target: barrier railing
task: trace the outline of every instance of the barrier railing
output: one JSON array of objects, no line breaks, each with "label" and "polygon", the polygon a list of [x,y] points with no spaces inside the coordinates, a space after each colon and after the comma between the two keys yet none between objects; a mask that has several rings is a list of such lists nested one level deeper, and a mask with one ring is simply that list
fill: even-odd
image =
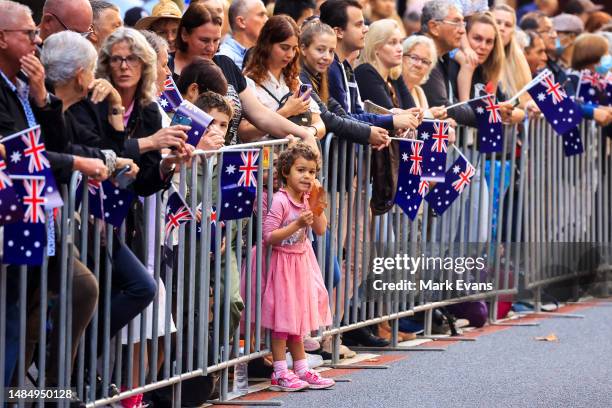
[{"label": "barrier railing", "polygon": [[[217,152],[201,152],[198,163],[182,169],[174,184],[192,209],[202,206],[202,226],[199,232],[195,221],[185,223],[169,241],[163,232],[164,198],[161,193],[135,201],[127,223],[120,229],[90,217],[87,188],[82,189],[80,210],[76,207],[79,175],[75,174],[64,194],[64,203],[57,229],[57,256],[45,259],[42,268],[0,267],[0,315],[7,318],[0,319],[0,366],[15,367],[13,386],[20,387],[72,389],[89,407],[106,405],[134,395],[166,387],[173,407],[181,404],[184,383],[219,377],[219,399],[212,403],[226,402],[230,395],[230,368],[270,354],[270,338],[261,326],[262,289],[271,249],[263,244],[262,221],[273,197],[275,154],[286,147],[287,139],[227,147]],[[332,339],[332,367],[339,363],[340,334],[368,325],[389,321],[392,331],[390,350],[422,350],[398,345],[399,319],[424,312],[424,338],[432,338],[432,310],[466,301],[489,300],[490,321],[496,322],[498,301],[504,296],[519,293],[519,271],[523,271],[524,289],[535,290],[537,301],[540,287],[559,281],[578,278],[594,271],[541,270],[549,250],[518,244],[550,242],[609,242],[610,150],[599,129],[586,122],[581,130],[586,154],[564,159],[560,140],[543,121],[534,121],[526,133],[507,126],[502,154],[478,154],[473,129],[457,128],[457,147],[478,170],[467,188],[444,214],[436,215],[423,200],[420,213],[413,222],[395,205],[384,215],[373,214],[369,206],[372,196],[372,150],[329,134],[321,143],[322,163],[320,178],[328,196],[329,233],[315,238],[317,259],[324,275],[333,314],[333,326],[320,329],[318,336]],[[213,241],[210,207],[221,208],[220,181],[225,151],[249,148],[269,157],[258,162],[257,180],[258,190],[254,213],[242,220],[226,221],[222,234],[217,222]],[[394,266],[381,273],[373,273],[375,258],[391,259],[399,255],[452,259],[481,256],[487,267],[474,272],[458,273],[456,268],[439,267],[410,269]],[[82,316],[90,299],[82,300],[86,288],[97,300],[91,321]],[[408,290],[378,290],[376,280],[389,283],[402,282],[413,287]],[[475,285],[455,290],[459,280]],[[94,278],[97,290],[83,283]],[[0,400],[7,400],[5,389],[0,386]],[[450,164],[458,153],[449,148]],[[6,385],[11,383],[6,370],[2,376]],[[515,154],[516,145],[522,146],[520,155]],[[44,399],[34,399],[43,407]]]}]

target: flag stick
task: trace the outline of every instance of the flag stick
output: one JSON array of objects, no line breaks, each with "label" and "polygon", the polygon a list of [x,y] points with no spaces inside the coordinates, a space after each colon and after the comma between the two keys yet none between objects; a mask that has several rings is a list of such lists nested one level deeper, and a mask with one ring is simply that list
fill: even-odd
[{"label": "flag stick", "polygon": [[512,97],[512,98],[507,101],[508,103],[513,104],[520,96],[526,92],[536,83],[542,80],[542,79],[550,74],[550,70],[546,69],[543,71],[535,77]]},{"label": "flag stick", "polygon": [[445,106],[446,110],[450,110],[451,109],[462,105],[467,104],[471,102],[483,99],[489,96],[491,94],[489,94],[474,98],[461,102],[456,103],[446,107]]}]

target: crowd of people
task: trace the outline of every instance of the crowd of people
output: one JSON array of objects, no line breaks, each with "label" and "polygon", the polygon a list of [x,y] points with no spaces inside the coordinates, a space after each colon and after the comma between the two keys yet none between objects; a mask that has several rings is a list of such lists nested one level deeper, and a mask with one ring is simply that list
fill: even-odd
[{"label": "crowd of people", "polygon": [[[278,0],[268,5],[260,0],[195,0],[184,10],[171,0],[160,0],[149,17],[126,12],[106,0],[46,0],[38,25],[28,7],[10,0],[0,0],[0,134],[5,137],[38,124],[57,184],[68,184],[74,171],[96,181],[112,180],[119,174],[132,180],[130,189],[142,199],[134,201],[127,216],[125,238],[102,243],[112,254],[112,294],[103,296],[104,266],[98,281],[92,272],[95,266],[73,253],[71,365],[96,308],[103,311],[108,298],[110,329],[98,323],[99,337],[121,335],[127,344],[127,325],[144,311],[150,318],[154,297],[164,306],[164,282],[154,280],[155,236],[143,234],[145,228],[155,229],[156,218],[164,211],[156,206],[155,193],[169,189],[182,166],[191,166],[195,149],[214,151],[226,146],[291,136],[290,147],[276,158],[278,183],[270,207],[264,205],[263,242],[272,247],[271,265],[262,282],[262,326],[272,331],[272,386],[284,391],[332,387],[334,383],[308,367],[304,349],[330,353],[330,341],[317,343],[308,336],[320,327],[331,324],[330,299],[310,241],[312,234],[329,235],[324,194],[311,194],[322,187],[316,176],[323,160],[317,141],[332,132],[338,139],[372,148],[371,179],[359,186],[351,174],[345,190],[352,189],[356,198],[372,185],[371,215],[382,215],[392,210],[399,177],[399,143],[394,139],[416,129],[424,119],[445,119],[453,126],[477,127],[475,113],[469,104],[451,105],[473,99],[484,89],[496,95],[503,123],[523,128],[524,120],[540,116],[540,110],[527,92],[509,101],[543,69],[549,69],[569,95],[577,95],[581,77],[573,72],[587,70],[605,77],[612,68],[612,18],[591,1],[570,1],[562,11],[554,0],[536,0],[518,11],[506,4],[489,7],[488,2],[447,0],[409,1],[398,9],[394,0]],[[26,361],[32,361],[41,314],[34,279],[30,279],[28,305],[19,304],[19,277],[16,266],[8,266],[7,282],[5,386],[16,383],[21,307],[28,310]],[[214,118],[196,146],[187,143],[189,126],[171,123],[158,98],[170,76],[183,97]],[[585,118],[593,120],[611,135],[612,108],[602,92],[593,100],[575,99]],[[346,345],[388,346],[391,328],[383,324],[350,331],[343,336]],[[45,386],[57,386],[59,327],[54,325],[50,335],[51,351]],[[178,330],[160,306],[158,333],[148,324],[148,339],[158,339]],[[60,260],[49,257],[49,291],[54,292],[59,285]],[[246,269],[234,262],[223,267],[233,268],[231,287],[238,287]],[[334,262],[334,283],[356,273]],[[125,407],[142,406],[142,394],[122,400]],[[235,299],[236,325],[244,308],[238,295]],[[355,223],[346,223],[344,237],[355,235]],[[139,364],[133,364],[135,386],[139,386]],[[293,356],[293,370],[287,369],[286,350]],[[233,243],[224,249],[236,252],[245,243]],[[376,105],[378,110],[364,109],[366,99]],[[36,278],[40,268],[29,268],[28,275]],[[403,340],[412,338],[410,331],[399,333]],[[242,281],[242,297],[249,290]],[[48,318],[56,319],[56,306]],[[340,353],[351,355],[345,346]]]}]

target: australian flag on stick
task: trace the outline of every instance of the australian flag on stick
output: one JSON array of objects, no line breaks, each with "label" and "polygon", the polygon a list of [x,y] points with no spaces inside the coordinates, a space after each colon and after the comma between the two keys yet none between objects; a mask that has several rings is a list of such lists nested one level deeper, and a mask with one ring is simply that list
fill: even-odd
[{"label": "australian flag on stick", "polygon": [[582,99],[585,104],[599,104],[600,100],[599,99],[600,93],[603,89],[603,79],[598,73],[588,70],[584,70],[580,72],[578,90],[578,97]]},{"label": "australian flag on stick", "polygon": [[45,206],[49,209],[63,206],[63,201],[58,190],[50,165],[44,144],[41,140],[41,136],[40,125],[36,126],[3,138],[0,142],[5,146],[6,154],[6,169],[10,177],[20,176],[24,177],[41,176],[45,178],[45,189],[42,193],[46,200]]},{"label": "australian flag on stick", "polygon": [[196,218],[195,217],[188,205],[178,191],[173,191],[169,196],[166,206],[165,215],[165,234],[166,242],[169,242],[173,232],[179,228],[183,224]]},{"label": "australian flag on stick", "polygon": [[583,153],[584,149],[579,128],[575,127],[574,129],[562,135],[564,153],[566,157],[567,157]]},{"label": "australian flag on stick", "polygon": [[421,180],[423,157],[422,152],[424,142],[417,140],[399,141],[400,153],[400,161],[398,183],[397,191],[395,197],[395,202],[411,220],[415,220],[423,198],[429,189],[429,181]]},{"label": "australian flag on stick", "polygon": [[448,122],[436,120],[424,120],[417,129],[418,138],[424,142],[422,153],[423,157],[421,179],[427,181],[434,181],[439,182],[444,181],[447,151],[450,126]]},{"label": "australian flag on stick", "polygon": [[536,103],[547,120],[558,134],[564,134],[576,127],[580,122],[582,118],[582,114],[575,102],[568,97],[561,84],[555,81],[554,75],[549,71],[539,76],[540,80],[534,82],[528,92]]},{"label": "australian flag on stick", "polygon": [[4,225],[3,259],[4,264],[37,266],[42,264],[45,252],[45,248],[47,241],[47,234],[45,212],[46,199],[44,195],[46,180],[44,176],[13,176],[15,190],[20,198],[24,216],[17,222]]},{"label": "australian flag on stick", "polygon": [[176,117],[178,115],[189,119],[191,128],[187,133],[188,138],[187,143],[196,146],[201,138],[214,118],[209,115],[190,102],[185,100],[177,107],[175,115]]},{"label": "australian flag on stick", "polygon": [[219,220],[231,220],[245,218],[251,216],[257,188],[257,174],[259,154],[258,150],[245,150],[243,151],[228,151],[223,153],[222,160],[222,168],[220,169],[221,189],[221,207],[219,211]]},{"label": "australian flag on stick", "polygon": [[475,169],[463,155],[459,152],[460,156],[451,166],[447,172],[445,182],[436,184],[425,198],[431,207],[438,215],[442,215],[469,185],[475,173]]},{"label": "australian flag on stick", "polygon": [[172,77],[172,75],[168,75],[164,83],[164,89],[158,97],[158,101],[160,105],[166,113],[170,113],[175,111],[181,103],[183,99]]},{"label": "australian flag on stick", "polygon": [[493,153],[502,152],[503,148],[503,128],[500,110],[500,105],[497,103],[495,95],[489,94],[483,98],[477,99],[469,102],[469,103],[476,115],[478,127],[478,148],[481,153]]}]

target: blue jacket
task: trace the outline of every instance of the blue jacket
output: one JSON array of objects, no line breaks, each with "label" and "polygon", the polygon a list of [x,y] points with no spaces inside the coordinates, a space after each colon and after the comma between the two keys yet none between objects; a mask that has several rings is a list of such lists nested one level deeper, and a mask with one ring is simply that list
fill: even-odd
[{"label": "blue jacket", "polygon": [[[329,95],[339,102],[343,109],[356,119],[392,131],[393,129],[393,120],[392,115],[381,115],[366,113],[363,109],[358,88],[352,68],[348,62],[341,63],[336,54],[334,60],[329,69],[328,74],[328,81]],[[346,72],[346,84],[344,78],[344,72]]]}]

